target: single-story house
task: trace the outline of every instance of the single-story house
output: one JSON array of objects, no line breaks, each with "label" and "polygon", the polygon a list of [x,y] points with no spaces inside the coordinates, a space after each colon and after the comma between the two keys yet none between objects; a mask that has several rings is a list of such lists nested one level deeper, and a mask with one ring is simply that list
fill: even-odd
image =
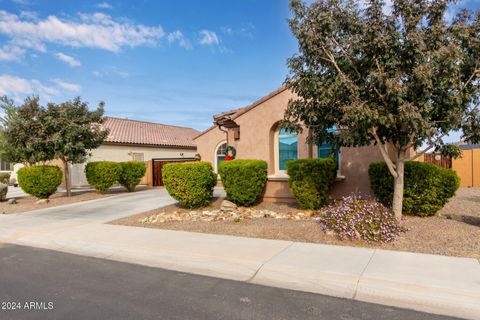
[{"label": "single-story house", "polygon": [[[194,160],[197,153],[195,144],[193,138],[200,132],[191,128],[162,124],[144,121],[107,117],[103,124],[104,128],[109,129],[109,135],[101,146],[91,151],[91,155],[86,162],[97,161],[112,161],[121,162],[133,160],[147,162],[147,172],[142,183],[154,186],[163,185],[161,178],[161,169],[164,163],[176,161],[183,161]],[[85,164],[75,164],[70,167],[72,186],[77,187],[88,185],[84,171]]]},{"label": "single-story house", "polygon": [[372,194],[369,184],[368,167],[371,162],[384,160],[377,146],[372,146],[352,148],[342,148],[334,151],[330,145],[314,145],[306,143],[307,129],[299,134],[288,132],[279,129],[279,122],[283,119],[285,110],[290,99],[296,97],[289,89],[282,87],[246,107],[225,112],[214,116],[214,125],[194,138],[201,160],[211,162],[217,172],[219,163],[224,161],[227,146],[233,146],[236,150],[236,159],[258,159],[265,160],[268,164],[268,179],[264,195],[264,201],[292,202],[294,198],[288,187],[288,177],[285,166],[286,161],[299,158],[326,157],[335,155],[338,165],[337,180],[332,188],[332,197],[337,198],[356,192],[366,195]]}]

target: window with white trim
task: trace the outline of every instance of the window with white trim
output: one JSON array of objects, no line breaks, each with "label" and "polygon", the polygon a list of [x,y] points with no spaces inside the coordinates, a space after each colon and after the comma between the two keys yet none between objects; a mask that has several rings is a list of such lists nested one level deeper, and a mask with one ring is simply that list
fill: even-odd
[{"label": "window with white trim", "polygon": [[13,171],[13,165],[12,163],[1,160],[0,161],[0,171]]},{"label": "window with white trim", "polygon": [[220,164],[224,161],[225,161],[226,154],[227,144],[226,142],[222,142],[217,146],[215,154],[215,159],[216,163],[215,167],[215,171],[218,172],[218,168]]}]

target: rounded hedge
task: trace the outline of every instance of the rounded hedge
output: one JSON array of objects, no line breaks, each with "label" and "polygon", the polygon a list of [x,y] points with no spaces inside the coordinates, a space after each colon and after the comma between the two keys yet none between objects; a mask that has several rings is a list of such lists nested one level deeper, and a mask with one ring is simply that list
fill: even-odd
[{"label": "rounded hedge", "polygon": [[119,176],[120,172],[120,167],[119,163],[107,161],[99,161],[95,162],[90,162],[86,164],[85,171],[87,180],[90,185],[94,187],[97,193],[105,193],[114,183],[118,181]]},{"label": "rounded hedge", "polygon": [[250,206],[259,200],[263,192],[267,179],[267,163],[262,160],[233,160],[222,162],[219,167],[219,175],[220,173],[222,183],[227,195],[227,199],[241,206]]},{"label": "rounded hedge", "polygon": [[56,166],[42,165],[37,166],[22,167],[17,173],[18,183],[21,189],[26,193],[41,199],[47,199],[56,192],[62,181],[63,174],[60,168]]},{"label": "rounded hedge", "polygon": [[7,186],[10,182],[10,178],[11,174],[10,172],[0,172],[0,183],[7,184]]},{"label": "rounded hedge", "polygon": [[[445,205],[459,187],[459,178],[453,170],[447,169],[431,164],[421,162],[411,161],[405,163],[404,188],[403,213],[421,216],[429,216],[433,215]],[[381,203],[387,206],[391,206],[393,200],[394,178],[390,173],[387,166],[384,162],[370,163],[369,170],[369,174],[371,187],[374,193]]]},{"label": "rounded hedge", "polygon": [[119,164],[120,168],[120,172],[118,178],[118,182],[123,186],[130,192],[134,192],[136,187],[140,182],[146,172],[146,165],[144,162],[132,161],[127,162],[120,162]]},{"label": "rounded hedge", "polygon": [[216,184],[216,176],[210,163],[206,162],[185,162],[181,163],[169,163],[162,167],[162,177],[164,185],[169,194],[183,206],[187,208],[197,208],[209,205],[213,195],[213,189]]},{"label": "rounded hedge", "polygon": [[286,165],[289,178],[289,187],[297,200],[299,205],[303,209],[318,209],[323,206],[328,198],[328,191],[335,179],[336,171],[336,164],[334,160],[330,158],[314,158],[310,159],[303,159],[287,161]]}]

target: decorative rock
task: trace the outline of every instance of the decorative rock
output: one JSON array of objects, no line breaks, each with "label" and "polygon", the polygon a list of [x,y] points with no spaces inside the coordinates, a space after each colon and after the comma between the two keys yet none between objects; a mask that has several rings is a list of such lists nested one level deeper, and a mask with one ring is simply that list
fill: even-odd
[{"label": "decorative rock", "polygon": [[49,199],[41,199],[37,201],[36,200],[36,204],[45,204],[49,203]]},{"label": "decorative rock", "polygon": [[238,209],[237,205],[232,202],[227,200],[223,200],[221,204],[220,210],[223,211],[233,211]]},{"label": "decorative rock", "polygon": [[265,209],[257,209],[253,207],[248,208],[242,207],[237,207],[234,203],[224,200],[220,209],[198,211],[194,210],[190,211],[175,211],[167,213],[163,212],[147,217],[138,219],[140,223],[164,223],[180,221],[202,221],[206,222],[221,221],[236,221],[252,219],[261,219],[268,218],[272,219],[305,220],[315,221],[316,217],[312,217],[312,213],[308,212],[294,211],[278,212]]},{"label": "decorative rock", "polygon": [[12,198],[8,200],[8,204],[17,204],[18,203],[16,199],[17,198]]}]

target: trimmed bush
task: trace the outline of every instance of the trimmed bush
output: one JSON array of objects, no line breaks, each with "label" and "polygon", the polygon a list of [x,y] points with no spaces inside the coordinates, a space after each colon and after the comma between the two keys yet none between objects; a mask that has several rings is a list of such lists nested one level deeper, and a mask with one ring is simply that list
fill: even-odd
[{"label": "trimmed bush", "polygon": [[339,239],[362,239],[371,242],[391,242],[395,240],[403,230],[395,218],[393,211],[376,201],[363,199],[357,195],[351,195],[329,205],[322,210],[318,220],[323,231],[332,230]]},{"label": "trimmed bush", "polygon": [[60,168],[56,166],[42,165],[37,166],[31,166],[22,168],[17,172],[18,182],[21,189],[25,192],[40,199],[48,199],[51,195],[55,193],[62,181],[63,174]]},{"label": "trimmed bush", "polygon": [[183,206],[187,208],[197,208],[209,205],[213,195],[213,189],[216,184],[216,176],[210,163],[206,162],[185,162],[181,163],[169,163],[162,167],[162,177],[164,185],[169,194]]},{"label": "trimmed bush", "polygon": [[0,172],[0,183],[7,184],[7,186],[10,182],[10,176],[11,176],[10,172]]},{"label": "trimmed bush", "polygon": [[0,182],[0,201],[4,201],[8,198],[6,198],[8,191],[8,185]]},{"label": "trimmed bush", "polygon": [[[419,216],[429,216],[433,215],[445,205],[459,187],[459,178],[453,170],[442,168],[438,166],[421,162],[411,161],[405,163],[404,190],[403,213]],[[384,162],[370,163],[369,174],[371,187],[374,193],[381,203],[387,206],[391,206],[393,199],[394,178],[390,173],[387,166]]]},{"label": "trimmed bush", "polygon": [[263,192],[267,179],[267,163],[262,160],[232,160],[222,162],[219,167],[219,172],[223,186],[227,194],[227,199],[241,206],[250,206],[259,200]]},{"label": "trimmed bush", "polygon": [[106,192],[114,183],[118,181],[119,176],[120,172],[120,167],[119,163],[115,162],[105,161],[99,161],[95,162],[90,162],[86,164],[85,171],[87,180],[90,185],[94,187],[97,192],[101,194]]},{"label": "trimmed bush", "polygon": [[146,164],[142,162],[134,161],[127,162],[123,162],[119,163],[120,168],[120,172],[118,178],[118,182],[123,186],[130,192],[134,192],[136,187],[140,182],[146,172]]},{"label": "trimmed bush", "polygon": [[297,200],[299,206],[303,209],[318,209],[322,207],[328,198],[328,194],[329,188],[335,180],[336,170],[336,164],[334,160],[329,158],[302,159],[287,161],[286,165],[289,178],[289,187]]}]

